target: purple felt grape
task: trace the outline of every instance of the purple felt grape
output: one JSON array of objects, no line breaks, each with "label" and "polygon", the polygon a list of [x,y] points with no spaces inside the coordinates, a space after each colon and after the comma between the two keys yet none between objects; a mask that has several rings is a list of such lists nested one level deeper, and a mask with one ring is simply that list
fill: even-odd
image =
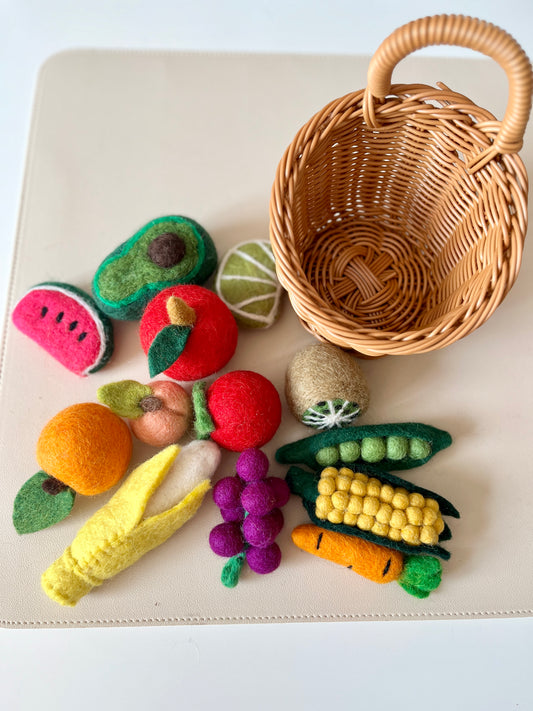
[{"label": "purple felt grape", "polygon": [[278,477],[269,477],[265,479],[265,480],[271,487],[276,497],[276,507],[281,508],[286,505],[290,497],[290,490],[288,485],[285,480]]},{"label": "purple felt grape", "polygon": [[267,456],[260,450],[255,448],[245,450],[241,453],[236,463],[236,471],[238,475],[243,481],[248,482],[260,480],[265,478],[268,472],[269,466],[269,461]]},{"label": "purple felt grape", "polygon": [[230,476],[219,480],[215,485],[212,493],[215,504],[221,509],[232,509],[240,507],[240,498],[243,487],[241,480],[235,476]]},{"label": "purple felt grape", "polygon": [[236,508],[224,508],[220,509],[222,517],[225,522],[233,522],[242,523],[245,517],[245,510],[240,506]]},{"label": "purple felt grape", "polygon": [[235,523],[226,522],[217,525],[211,531],[209,537],[209,544],[213,552],[224,557],[231,557],[243,551],[244,547],[244,541],[241,530],[240,525]]},{"label": "purple felt grape", "polygon": [[241,504],[248,513],[258,516],[264,516],[276,507],[277,498],[271,486],[263,480],[249,482],[241,493]]},{"label": "purple felt grape", "polygon": [[273,543],[283,527],[284,520],[283,515],[280,509],[276,508],[266,515],[261,517],[250,515],[245,519],[242,525],[242,532],[247,543],[258,548],[265,548]]},{"label": "purple felt grape", "polygon": [[267,574],[272,572],[280,565],[281,559],[281,551],[279,547],[276,543],[272,543],[269,547],[263,548],[249,547],[246,552],[246,560],[251,570],[260,574]]}]

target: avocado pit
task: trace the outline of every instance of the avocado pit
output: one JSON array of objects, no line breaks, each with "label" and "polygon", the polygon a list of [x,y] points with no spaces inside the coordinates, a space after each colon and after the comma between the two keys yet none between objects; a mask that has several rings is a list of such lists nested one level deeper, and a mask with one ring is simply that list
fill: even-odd
[{"label": "avocado pit", "polygon": [[186,251],[186,246],[184,241],[179,235],[169,232],[165,232],[154,239],[148,246],[148,256],[153,263],[162,268],[170,268],[181,262],[185,255]]}]

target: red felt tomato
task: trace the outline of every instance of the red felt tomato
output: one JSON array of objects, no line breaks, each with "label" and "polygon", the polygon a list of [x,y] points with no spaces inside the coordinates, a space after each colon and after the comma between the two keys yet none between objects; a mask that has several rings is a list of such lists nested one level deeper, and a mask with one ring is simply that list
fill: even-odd
[{"label": "red felt tomato", "polygon": [[274,436],[281,422],[281,400],[275,387],[267,378],[253,371],[233,371],[218,378],[208,389],[206,394],[207,408],[215,426],[211,438],[221,446],[232,451],[242,452],[246,449],[260,447],[267,443]]},{"label": "red felt tomato", "polygon": [[[163,371],[170,378],[181,381],[190,381],[200,379],[212,374],[224,367],[234,354],[237,344],[238,328],[234,318],[229,309],[215,293],[197,285],[181,285],[170,287],[162,291],[149,302],[142,317],[140,325],[140,337],[143,350],[148,355],[151,377]],[[173,312],[178,311],[182,311],[175,317]],[[183,310],[189,309],[184,315]]]}]

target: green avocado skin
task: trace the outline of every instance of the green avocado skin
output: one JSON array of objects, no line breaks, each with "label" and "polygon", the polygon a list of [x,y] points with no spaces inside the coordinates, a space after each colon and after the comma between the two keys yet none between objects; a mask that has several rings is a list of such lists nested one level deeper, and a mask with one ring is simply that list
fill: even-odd
[{"label": "green avocado skin", "polygon": [[[118,320],[136,320],[140,319],[148,302],[157,294],[167,287],[179,284],[203,284],[211,275],[217,267],[217,255],[215,246],[210,236],[200,224],[187,217],[171,215],[157,218],[147,223],[129,239],[121,244],[110,254],[106,257],[97,270],[93,282],[93,295],[100,309],[109,316]],[[186,252],[182,261],[173,267],[163,268],[156,265],[149,259],[147,251],[149,244],[158,236],[165,232],[172,232],[182,237],[186,246]]]}]

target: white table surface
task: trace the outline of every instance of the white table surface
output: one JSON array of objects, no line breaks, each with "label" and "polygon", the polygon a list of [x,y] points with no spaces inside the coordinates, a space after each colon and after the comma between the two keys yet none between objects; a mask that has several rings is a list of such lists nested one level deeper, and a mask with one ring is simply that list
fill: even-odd
[{"label": "white table surface", "polygon": [[[533,708],[533,687],[530,682],[532,654],[533,619],[524,618],[503,620],[337,623],[147,628],[40,630],[0,630],[0,684],[3,709],[38,709],[146,708],[244,708],[318,708],[339,703],[353,707],[370,702],[374,709],[410,709],[423,704],[435,709],[505,710]],[[533,5],[530,0],[492,0],[377,2],[365,6],[355,0],[197,0],[193,2],[166,0],[0,0],[0,157],[0,313],[4,308],[12,245],[16,223],[34,84],[39,66],[51,54],[70,47],[121,47],[189,50],[358,53],[370,54],[388,33],[406,21],[437,12],[474,14],[502,26],[517,38],[529,55],[533,57]],[[447,49],[432,50],[446,56]]]}]

